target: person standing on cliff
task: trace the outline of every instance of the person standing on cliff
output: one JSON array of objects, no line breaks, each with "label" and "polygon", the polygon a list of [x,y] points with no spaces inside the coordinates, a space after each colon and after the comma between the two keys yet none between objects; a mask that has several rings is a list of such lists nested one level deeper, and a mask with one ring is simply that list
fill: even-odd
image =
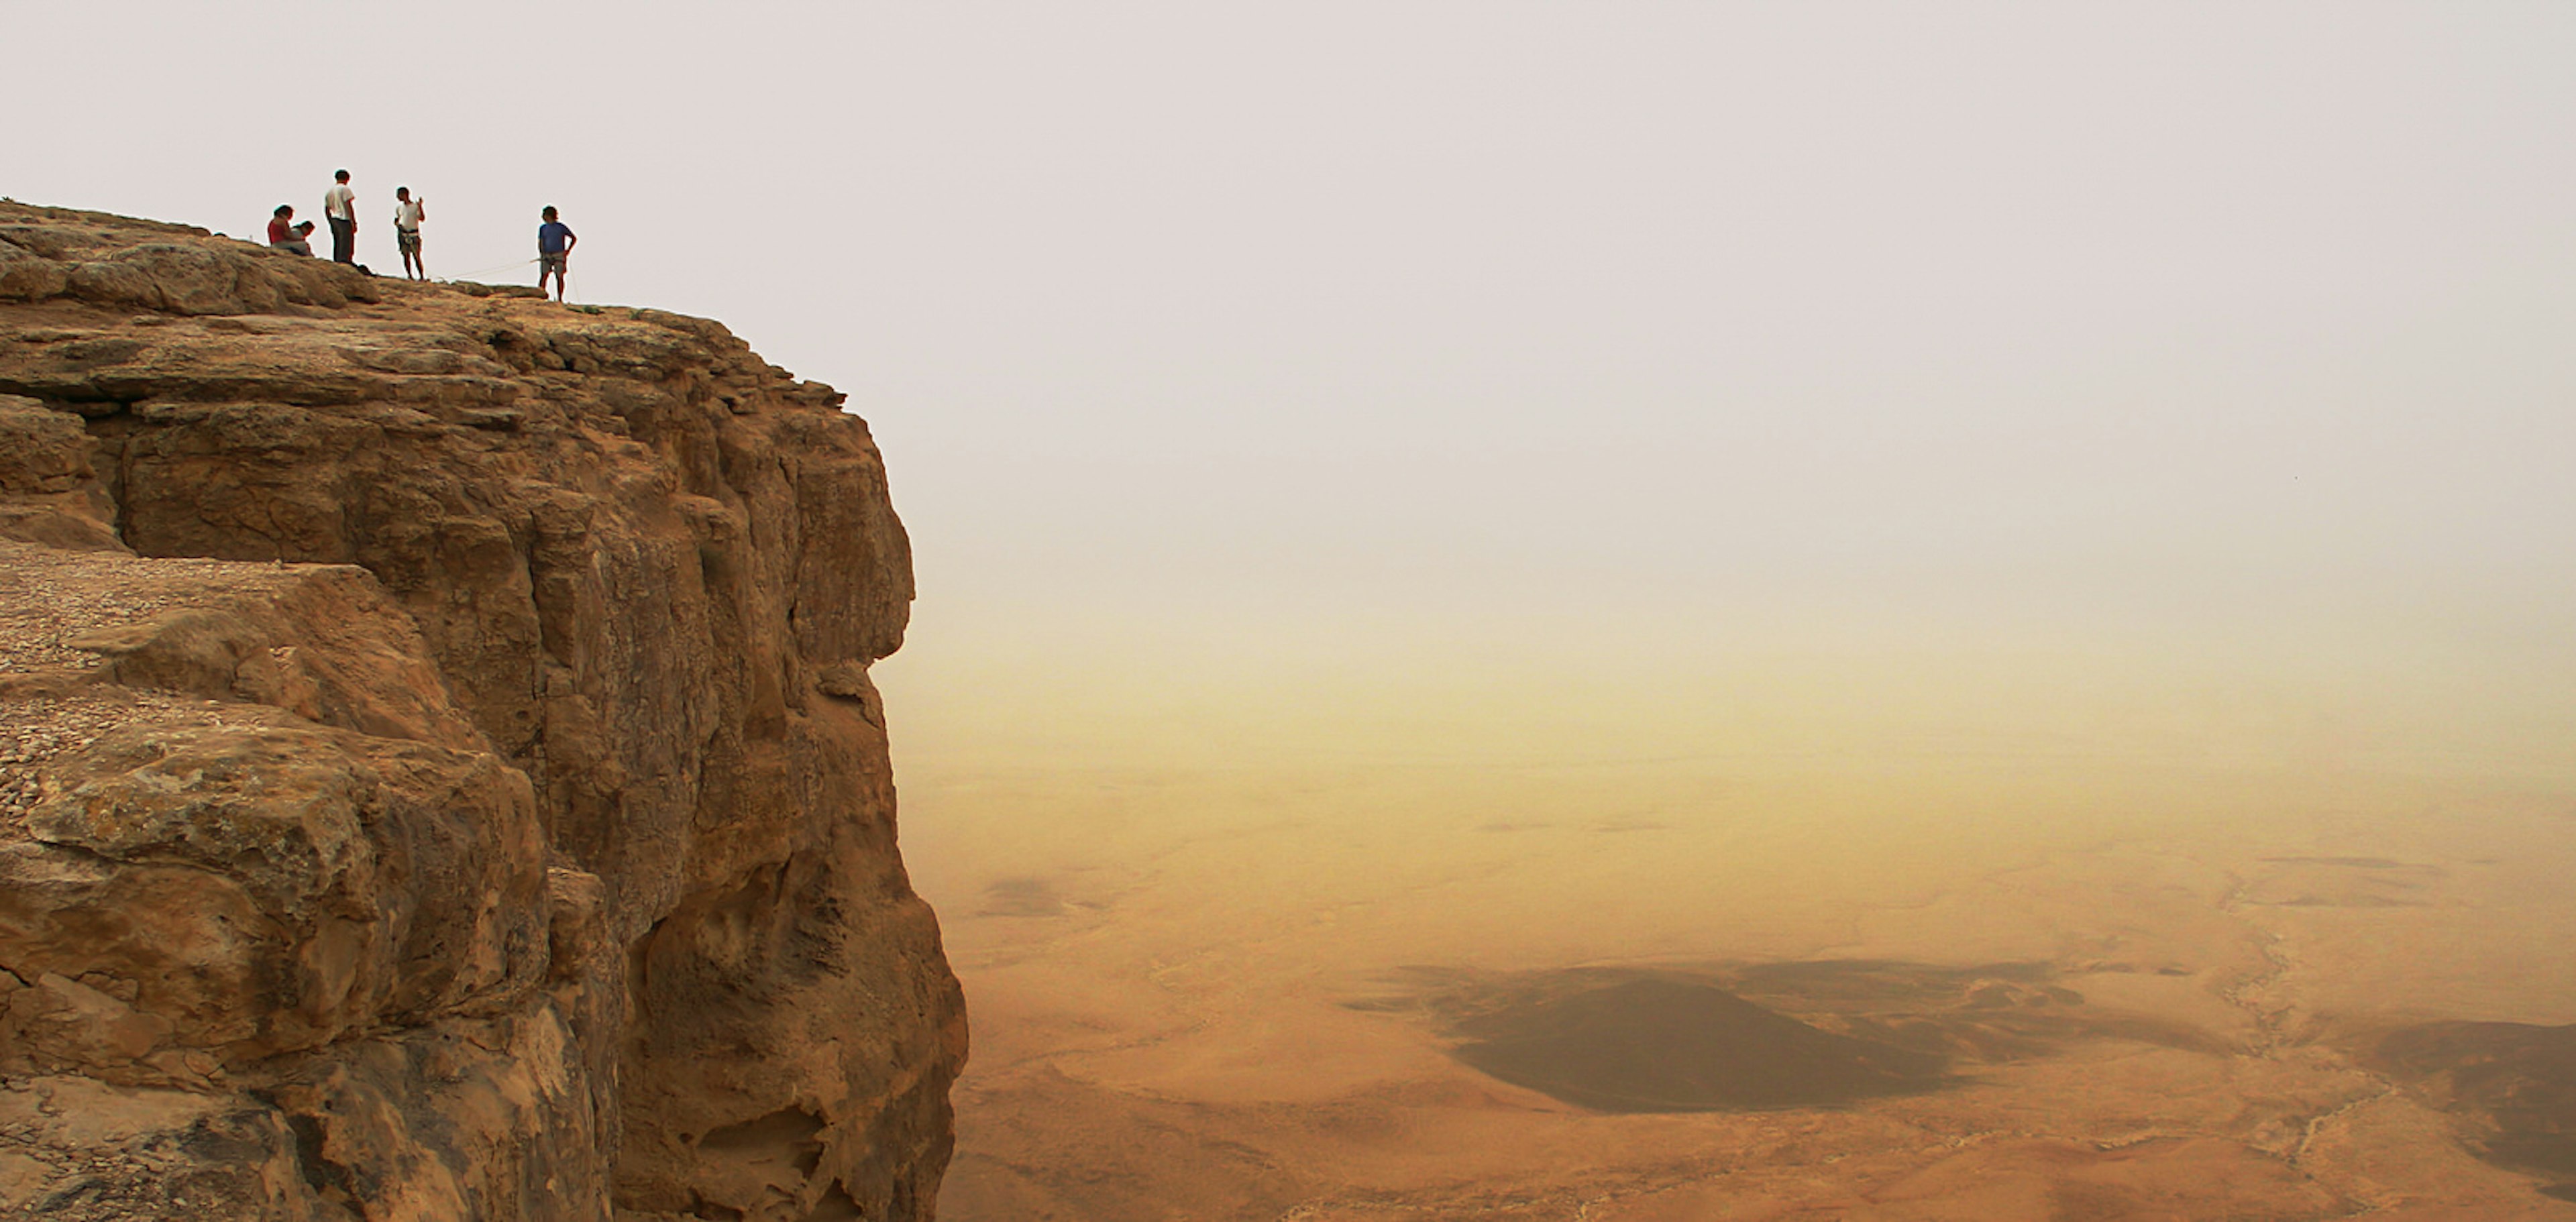
[{"label": "person standing on cliff", "polygon": [[424,201],[414,199],[407,186],[396,188],[397,206],[394,217],[398,248],[404,263],[406,278],[426,279],[425,264],[422,259],[420,226],[425,217]]},{"label": "person standing on cliff", "polygon": [[538,247],[540,267],[539,288],[543,293],[549,275],[554,279],[556,301],[564,300],[566,271],[570,252],[577,243],[577,237],[570,228],[558,219],[558,210],[550,205],[542,209],[542,223],[538,231]]},{"label": "person standing on cliff", "polygon": [[325,195],[325,215],[332,235],[333,261],[341,263],[354,263],[354,243],[357,226],[354,192],[350,186],[350,172],[344,169],[335,172],[335,184]]}]

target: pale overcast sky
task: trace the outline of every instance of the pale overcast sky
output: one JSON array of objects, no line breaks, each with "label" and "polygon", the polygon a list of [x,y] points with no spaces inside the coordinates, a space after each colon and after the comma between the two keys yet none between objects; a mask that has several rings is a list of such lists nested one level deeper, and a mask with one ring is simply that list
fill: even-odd
[{"label": "pale overcast sky", "polygon": [[0,194],[253,232],[278,201],[312,211],[337,166],[356,172],[365,260],[389,270],[391,189],[426,196],[430,268],[444,275],[527,259],[538,207],[557,203],[580,234],[576,296],[718,316],[779,364],[842,387],[877,429],[921,557],[924,620],[1204,604],[1341,622],[1388,609],[1463,622],[1533,608],[1597,618],[1648,605],[1676,615],[1742,597],[1958,604],[2047,615],[2273,621],[2360,614],[2520,649],[2576,614],[2576,7],[2563,3],[1418,3],[79,5],[5,1],[15,118],[0,158]]}]

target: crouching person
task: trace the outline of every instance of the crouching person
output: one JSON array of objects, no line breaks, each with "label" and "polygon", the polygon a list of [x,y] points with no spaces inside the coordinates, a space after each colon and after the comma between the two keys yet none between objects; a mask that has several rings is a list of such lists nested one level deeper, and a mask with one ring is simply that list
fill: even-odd
[{"label": "crouching person", "polygon": [[293,222],[294,211],[291,205],[281,205],[276,208],[268,225],[268,241],[271,246],[309,257],[314,253],[308,238],[316,226],[311,221]]}]

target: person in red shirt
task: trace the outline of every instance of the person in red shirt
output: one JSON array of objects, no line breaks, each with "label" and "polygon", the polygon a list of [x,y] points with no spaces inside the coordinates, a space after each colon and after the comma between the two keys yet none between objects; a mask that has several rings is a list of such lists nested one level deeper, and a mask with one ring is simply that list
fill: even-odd
[{"label": "person in red shirt", "polygon": [[268,225],[269,245],[309,257],[314,253],[307,238],[316,226],[310,221],[296,223],[292,221],[293,207],[282,204],[276,208]]}]

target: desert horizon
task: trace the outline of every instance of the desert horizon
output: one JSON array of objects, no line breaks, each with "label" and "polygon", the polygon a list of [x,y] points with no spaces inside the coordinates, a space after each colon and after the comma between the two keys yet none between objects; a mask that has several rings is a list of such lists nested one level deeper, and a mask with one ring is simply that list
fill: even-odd
[{"label": "desert horizon", "polygon": [[[2558,970],[2573,913],[2562,893],[2576,780],[2545,744],[2559,717],[2556,693],[2486,680],[2487,709],[2463,708],[2444,671],[2378,654],[2263,666],[2258,655],[1994,640],[1908,654],[1902,638],[1808,624],[1726,650],[1630,640],[1520,652],[1406,642],[1376,656],[1277,639],[1281,674],[1241,661],[1163,683],[1107,680],[1182,634],[976,662],[1085,678],[1025,685],[1001,736],[987,695],[970,734],[950,730],[948,700],[982,685],[898,658],[884,666],[915,883],[936,906],[976,1022],[946,1216],[965,1218],[1399,1217],[1772,1218],[2576,1216],[2549,1196],[2566,1113],[2518,1114],[2456,1073],[2519,1038],[2576,1023],[2576,987]],[[2519,1024],[2442,1053],[2407,1055],[2449,1024]]]}]

